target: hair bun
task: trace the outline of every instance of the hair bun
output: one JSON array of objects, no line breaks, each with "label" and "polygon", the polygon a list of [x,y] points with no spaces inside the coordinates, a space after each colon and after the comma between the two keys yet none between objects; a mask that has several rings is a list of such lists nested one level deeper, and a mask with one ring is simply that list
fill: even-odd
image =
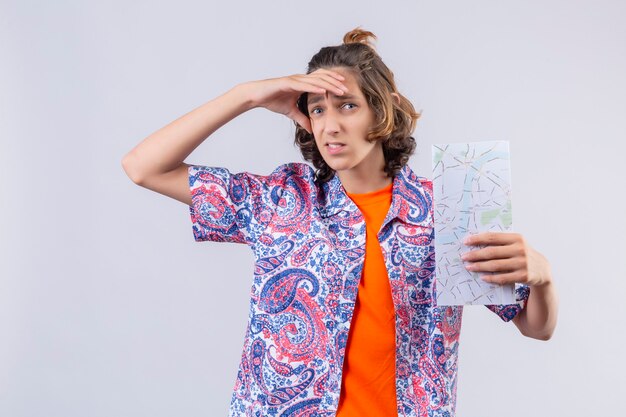
[{"label": "hair bun", "polygon": [[369,31],[364,30],[359,27],[357,27],[344,35],[343,40],[344,44],[358,43],[362,43],[367,45],[373,49],[376,47],[369,41],[369,38],[377,39],[376,35]]}]

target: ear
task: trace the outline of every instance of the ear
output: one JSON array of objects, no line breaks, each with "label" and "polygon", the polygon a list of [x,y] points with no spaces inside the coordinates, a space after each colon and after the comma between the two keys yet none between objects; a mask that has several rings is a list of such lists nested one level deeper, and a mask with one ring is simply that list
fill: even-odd
[{"label": "ear", "polygon": [[391,93],[391,94],[394,98],[397,104],[399,105],[400,103],[400,96],[396,93]]}]

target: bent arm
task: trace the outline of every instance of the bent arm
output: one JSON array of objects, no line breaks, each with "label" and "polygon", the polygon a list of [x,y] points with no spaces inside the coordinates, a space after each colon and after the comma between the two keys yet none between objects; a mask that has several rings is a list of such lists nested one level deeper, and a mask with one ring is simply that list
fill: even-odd
[{"label": "bent arm", "polygon": [[243,83],[235,86],[225,93],[182,116],[150,135],[124,156],[122,160],[122,167],[130,179],[136,184],[176,199],[189,205],[191,204],[191,197],[189,193],[187,171],[188,165],[183,162],[205,139],[222,126],[242,113],[255,107],[250,99],[247,84]]}]

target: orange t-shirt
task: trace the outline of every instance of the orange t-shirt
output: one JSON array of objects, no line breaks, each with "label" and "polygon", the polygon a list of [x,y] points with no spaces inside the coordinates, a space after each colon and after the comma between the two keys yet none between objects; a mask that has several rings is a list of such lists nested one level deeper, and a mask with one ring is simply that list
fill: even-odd
[{"label": "orange t-shirt", "polygon": [[336,417],[397,416],[395,381],[395,314],[388,275],[377,235],[391,205],[392,183],[384,188],[373,192],[356,194],[347,193],[363,214],[366,224],[366,249],[363,270],[359,286],[344,359],[341,392]]}]

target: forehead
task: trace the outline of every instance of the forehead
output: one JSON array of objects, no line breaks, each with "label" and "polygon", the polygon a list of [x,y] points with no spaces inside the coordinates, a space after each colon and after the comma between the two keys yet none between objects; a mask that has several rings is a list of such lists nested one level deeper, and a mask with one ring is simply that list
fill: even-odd
[{"label": "forehead", "polygon": [[345,77],[345,79],[341,81],[349,90],[342,95],[337,95],[328,91],[328,89],[325,94],[307,93],[307,104],[313,104],[324,100],[325,97],[330,97],[335,100],[355,99],[364,98],[357,81],[356,78],[351,71],[338,67],[327,68],[338,73]]}]

